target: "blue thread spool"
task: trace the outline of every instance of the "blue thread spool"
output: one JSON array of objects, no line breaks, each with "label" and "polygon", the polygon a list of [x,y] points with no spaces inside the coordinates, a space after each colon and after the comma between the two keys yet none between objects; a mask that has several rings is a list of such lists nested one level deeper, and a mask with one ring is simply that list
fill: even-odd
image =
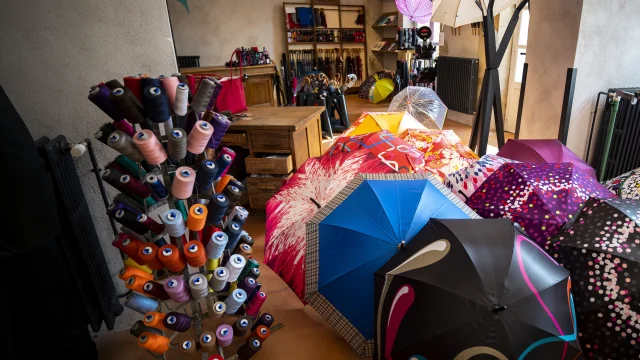
[{"label": "blue thread spool", "polygon": [[225,313],[228,314],[234,314],[238,311],[240,307],[247,299],[247,295],[245,291],[241,289],[237,289],[232,292],[232,294],[226,298],[224,302],[227,307]]},{"label": "blue thread spool", "polygon": [[158,307],[158,302],[155,300],[145,296],[136,293],[132,293],[127,296],[124,302],[124,306],[125,306],[133,310],[142,314],[146,314],[147,312],[156,311]]},{"label": "blue thread spool", "polygon": [[208,160],[204,160],[201,165],[196,174],[196,185],[199,192],[204,192],[210,189],[218,170],[217,165],[214,161]]},{"label": "blue thread spool", "polygon": [[228,243],[224,250],[230,250],[232,253],[235,252],[237,246],[241,235],[242,228],[239,224],[234,222],[230,222],[224,230],[225,234],[227,234],[228,238]]},{"label": "blue thread spool", "polygon": [[148,86],[144,88],[143,98],[142,101],[149,119],[156,123],[163,123],[170,119],[170,108],[168,98],[164,89],[159,85],[157,86]]},{"label": "blue thread spool", "polygon": [[216,161],[216,162],[218,166],[218,170],[216,176],[215,175],[215,180],[217,180],[221,177],[223,172],[231,165],[232,161],[232,160],[231,156],[227,154],[223,154],[221,157],[220,155]]},{"label": "blue thread spool", "polygon": [[170,237],[178,238],[182,236],[186,231],[186,227],[181,212],[173,209],[170,209],[165,212],[162,217],[162,220],[168,233]]},{"label": "blue thread spool", "polygon": [[229,204],[229,200],[225,195],[221,194],[217,194],[212,196],[207,206],[208,213],[207,217],[207,221],[212,225],[218,225],[222,224],[222,220],[225,213]]},{"label": "blue thread spool", "polygon": [[163,246],[166,245],[167,245],[167,241],[165,240],[166,239],[162,237],[158,239],[153,243],[159,248]]},{"label": "blue thread spool", "polygon": [[235,179],[231,179],[228,183],[227,186],[230,185],[236,186],[240,191],[242,191],[244,190],[244,186],[241,182],[234,178]]},{"label": "blue thread spool", "polygon": [[147,174],[145,178],[146,184],[151,190],[156,197],[161,200],[168,198],[169,192],[167,189],[157,176],[153,174]]}]

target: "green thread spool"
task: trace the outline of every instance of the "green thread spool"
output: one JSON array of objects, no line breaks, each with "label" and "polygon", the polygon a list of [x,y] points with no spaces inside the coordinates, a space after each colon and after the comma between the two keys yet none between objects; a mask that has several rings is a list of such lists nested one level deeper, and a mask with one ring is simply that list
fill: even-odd
[{"label": "green thread spool", "polygon": [[180,200],[176,199],[175,204],[176,209],[182,213],[183,219],[187,219],[188,215],[188,213],[185,205],[183,200]]},{"label": "green thread spool", "polygon": [[131,174],[137,179],[142,179],[147,173],[143,168],[138,166],[138,164],[129,158],[123,155],[118,155],[115,160],[118,165],[122,166],[125,170]]},{"label": "green thread spool", "polygon": [[254,268],[259,268],[259,264],[256,260],[252,259],[247,260],[247,261],[238,278],[238,283],[241,283],[244,279],[251,271]]}]

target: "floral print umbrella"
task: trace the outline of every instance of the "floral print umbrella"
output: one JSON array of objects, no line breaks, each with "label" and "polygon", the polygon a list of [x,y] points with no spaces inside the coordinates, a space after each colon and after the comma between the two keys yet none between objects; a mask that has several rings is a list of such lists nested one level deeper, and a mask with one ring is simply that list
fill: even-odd
[{"label": "floral print umbrella", "polygon": [[426,161],[426,167],[436,173],[441,181],[450,173],[457,171],[472,164],[479,159],[473,151],[463,144],[459,137],[451,130],[408,129],[401,134],[400,138],[410,145],[424,153]]},{"label": "floral print umbrella", "polygon": [[489,154],[482,157],[477,161],[471,165],[454,172],[447,175],[443,184],[462,200],[465,201],[483,184],[486,179],[503,165],[508,162],[518,162]]},{"label": "floral print umbrella", "polygon": [[525,163],[506,163],[487,178],[484,182],[465,202],[483,218],[509,218],[515,223],[519,224],[528,235],[542,247],[549,238],[556,235],[590,197],[606,199],[615,198],[613,194],[592,178],[578,168],[572,163],[539,164]]},{"label": "floral print umbrella", "polygon": [[279,191],[268,201],[266,209],[266,229],[264,262],[280,276],[292,289],[300,299],[304,301],[305,291],[305,277],[306,223],[353,179],[359,173],[396,173],[393,169],[367,150],[357,150],[350,152],[342,152],[334,155],[308,159]]},{"label": "floral print umbrella", "polygon": [[616,199],[606,200],[590,199],[585,204],[573,223],[567,230],[554,237],[547,243],[546,248],[571,274],[581,346],[587,359],[638,359],[640,343],[640,201],[630,199]]},{"label": "floral print umbrella", "polygon": [[633,199],[640,200],[640,168],[638,168],[608,181],[604,185],[615,194],[619,197],[623,199]]}]

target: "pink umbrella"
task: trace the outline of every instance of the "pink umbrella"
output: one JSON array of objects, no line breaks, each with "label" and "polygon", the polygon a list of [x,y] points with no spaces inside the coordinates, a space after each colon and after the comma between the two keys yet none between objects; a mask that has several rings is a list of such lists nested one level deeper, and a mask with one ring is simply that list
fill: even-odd
[{"label": "pink umbrella", "polygon": [[432,16],[432,12],[433,4],[432,0],[396,0],[396,5],[400,13],[406,16],[412,21],[420,23],[426,23],[430,21]]},{"label": "pink umbrella", "polygon": [[497,154],[497,156],[522,162],[531,163],[555,163],[570,162],[574,163],[576,167],[589,176],[597,180],[596,173],[594,169],[587,164],[579,157],[565,146],[559,141],[555,139],[546,139],[542,140],[509,140],[501,149]]}]

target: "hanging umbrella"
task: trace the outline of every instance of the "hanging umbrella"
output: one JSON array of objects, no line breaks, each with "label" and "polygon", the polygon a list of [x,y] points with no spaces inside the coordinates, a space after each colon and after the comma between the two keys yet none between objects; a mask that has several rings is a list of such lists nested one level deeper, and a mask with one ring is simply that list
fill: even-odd
[{"label": "hanging umbrella", "polygon": [[406,111],[427,128],[433,128],[442,129],[448,109],[433,90],[429,88],[419,87],[413,87],[411,86],[404,89],[394,97],[387,111],[397,112],[400,111]]},{"label": "hanging umbrella", "polygon": [[587,164],[579,157],[556,139],[534,140],[515,140],[509,139],[496,155],[521,162],[534,163],[551,163],[572,162],[586,174],[597,180],[596,172],[592,167]]},{"label": "hanging umbrella", "polygon": [[264,262],[280,276],[292,289],[300,299],[304,301],[305,279],[305,258],[306,244],[305,225],[316,213],[320,207],[324,206],[337,194],[359,173],[387,173],[394,172],[392,168],[385,164],[367,150],[358,150],[347,153],[338,153],[334,155],[308,159],[277,193],[267,202],[266,211],[266,229]]},{"label": "hanging umbrella", "polygon": [[597,200],[591,198],[584,206],[569,229],[551,239],[547,246],[550,253],[570,272],[573,283],[580,340],[586,359],[638,359],[640,335],[640,204],[637,200],[626,199]]},{"label": "hanging umbrella", "polygon": [[465,201],[483,184],[486,179],[503,165],[508,162],[517,162],[494,155],[485,155],[471,165],[449,174],[445,177],[444,185],[463,201]]},{"label": "hanging umbrella", "polygon": [[378,79],[377,75],[374,75],[376,82],[370,91],[370,95],[369,99],[372,103],[376,104],[386,99],[393,91],[395,87],[394,82],[390,79],[382,78],[384,79]]},{"label": "hanging umbrella", "polygon": [[426,23],[430,22],[432,15],[432,7],[433,5],[432,0],[396,0],[395,2],[399,12],[406,16],[410,20],[419,23]]},{"label": "hanging umbrella", "polygon": [[360,174],[351,182],[307,223],[306,284],[306,301],[322,315],[354,348],[362,356],[371,356],[373,349],[374,327],[374,272],[407,244],[432,217],[443,218],[477,218],[476,214],[455,197],[432,176],[427,174]]},{"label": "hanging umbrella", "polygon": [[448,174],[468,166],[478,160],[477,156],[473,151],[463,144],[459,137],[451,130],[437,130],[415,129],[408,129],[399,136],[399,137],[409,144],[425,154],[426,163],[426,167],[436,172],[442,181]]},{"label": "hanging umbrella", "polygon": [[519,224],[532,239],[542,246],[546,243],[549,238],[557,234],[589,197],[593,197],[606,199],[614,197],[608,190],[571,163],[541,164],[519,163],[506,163],[487,178],[484,182],[465,202],[483,218],[497,218],[506,217]]},{"label": "hanging umbrella", "polygon": [[[483,15],[477,4],[474,0],[433,0],[433,15],[430,21],[437,22],[453,27],[457,27],[483,21]],[[510,7],[521,2],[521,0],[494,0],[493,13],[498,14]],[[483,0],[484,4],[488,4],[489,0]]]},{"label": "hanging umbrella", "polygon": [[375,273],[376,325],[376,359],[476,359],[575,359],[579,354],[569,273],[520,232],[506,219],[470,220],[439,220],[433,219],[415,236],[414,240]]},{"label": "hanging umbrella", "polygon": [[604,185],[615,194],[619,197],[623,199],[633,199],[640,200],[640,168],[638,168],[608,181]]},{"label": "hanging umbrella", "polygon": [[345,136],[338,138],[332,147],[328,149],[325,155],[334,155],[343,152],[350,152],[362,149],[366,149],[386,164],[396,171],[402,173],[422,173],[426,171],[424,154],[389,132],[385,130],[379,132],[349,137]]},{"label": "hanging umbrella", "polygon": [[386,130],[393,134],[399,134],[407,129],[425,129],[425,127],[409,114],[405,112],[366,112],[361,115],[359,119],[354,122],[352,126],[343,133],[342,136],[353,136],[367,134],[376,132]]}]

